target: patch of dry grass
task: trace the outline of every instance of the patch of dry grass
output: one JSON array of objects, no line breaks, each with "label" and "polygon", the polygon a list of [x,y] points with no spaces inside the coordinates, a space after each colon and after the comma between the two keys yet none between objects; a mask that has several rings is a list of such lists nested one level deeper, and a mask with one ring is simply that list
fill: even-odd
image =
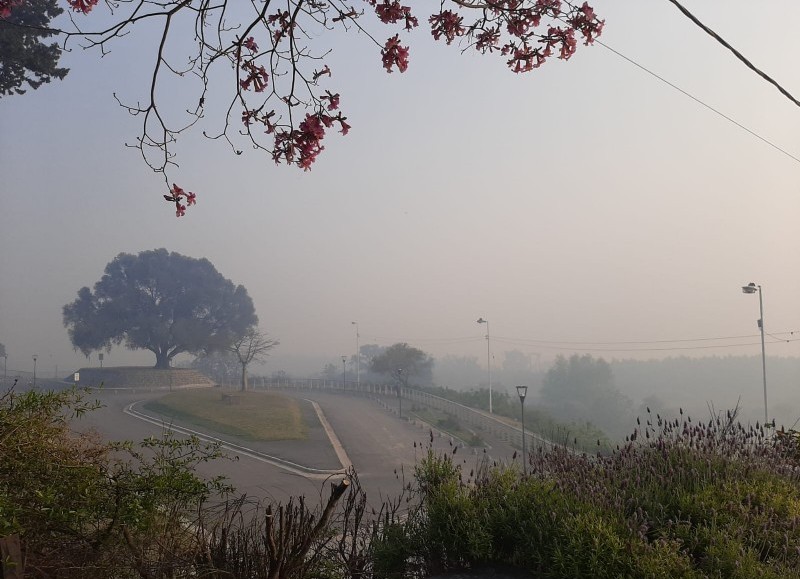
[{"label": "patch of dry grass", "polygon": [[227,392],[214,388],[185,390],[171,393],[157,400],[149,402],[145,405],[147,409],[178,420],[189,422],[221,433],[235,436],[252,441],[296,440],[307,438],[307,430],[298,401],[278,394],[257,392]]}]

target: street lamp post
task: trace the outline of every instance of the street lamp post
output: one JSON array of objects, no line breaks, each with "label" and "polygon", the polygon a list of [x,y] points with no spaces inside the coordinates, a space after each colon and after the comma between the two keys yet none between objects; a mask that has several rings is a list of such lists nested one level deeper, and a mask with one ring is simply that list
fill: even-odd
[{"label": "street lamp post", "polygon": [[475,323],[482,324],[486,324],[487,328],[486,338],[487,340],[487,357],[488,379],[489,401],[489,412],[493,414],[492,393],[491,363],[490,337],[489,322],[481,317]]},{"label": "street lamp post", "polygon": [[7,355],[2,356],[4,357],[4,382],[6,381],[7,377]]},{"label": "street lamp post", "polygon": [[523,475],[526,475],[527,465],[527,459],[525,437],[524,412],[524,402],[527,392],[528,386],[516,386],[517,391],[521,404],[521,414],[522,436],[522,453]]},{"label": "street lamp post", "polygon": [[768,421],[767,387],[766,372],[765,340],[762,287],[752,282],[742,288],[743,293],[752,294],[758,292],[759,298],[760,318],[757,323],[760,330],[761,336],[762,368],[763,390],[764,400],[765,426]]},{"label": "street lamp post", "polygon": [[341,356],[341,357],[343,365],[343,389],[346,389],[346,366],[347,356]]},{"label": "street lamp post", "polygon": [[402,390],[404,383],[404,369],[401,368],[397,370],[399,381],[397,389],[398,393],[398,399],[399,417],[402,418]]},{"label": "street lamp post", "polygon": [[32,357],[33,361],[33,386],[35,389],[36,385],[36,371],[37,365],[38,355],[34,354]]},{"label": "street lamp post", "polygon": [[361,391],[360,390],[360,352],[359,337],[360,339],[358,322],[354,321],[350,323],[355,326],[356,330],[356,353],[357,375],[357,390]]}]

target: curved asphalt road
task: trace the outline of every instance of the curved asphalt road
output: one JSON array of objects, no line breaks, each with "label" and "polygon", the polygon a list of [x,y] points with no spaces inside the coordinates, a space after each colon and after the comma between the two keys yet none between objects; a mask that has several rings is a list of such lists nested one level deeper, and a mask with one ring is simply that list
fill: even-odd
[{"label": "curved asphalt road", "polygon": [[[344,450],[358,472],[362,486],[367,492],[369,502],[378,505],[381,497],[398,495],[403,485],[403,474],[407,483],[412,478],[415,461],[423,456],[430,441],[429,432],[386,412],[376,402],[363,397],[312,391],[282,391],[287,395],[306,400],[304,411],[312,427],[310,441],[260,444],[223,437],[234,443],[311,468],[322,469],[341,468],[341,456],[337,456],[328,438],[318,423],[314,424],[315,415],[308,399],[316,401]],[[286,501],[290,496],[327,497],[329,487],[323,478],[280,466],[243,452],[227,451],[229,455],[239,457],[233,460],[221,460],[201,465],[197,472],[206,476],[225,474],[238,491],[260,498],[270,498],[277,501]],[[160,397],[163,393],[116,394],[106,391],[93,394],[105,407],[86,415],[76,424],[79,429],[95,429],[105,440],[137,440],[163,433],[163,427],[156,421],[146,421],[123,411],[134,402]],[[459,449],[457,456],[463,461],[467,472],[475,466],[476,458],[469,449]],[[434,448],[450,450],[449,439],[434,436]],[[508,456],[512,449],[495,446],[491,453]]]}]

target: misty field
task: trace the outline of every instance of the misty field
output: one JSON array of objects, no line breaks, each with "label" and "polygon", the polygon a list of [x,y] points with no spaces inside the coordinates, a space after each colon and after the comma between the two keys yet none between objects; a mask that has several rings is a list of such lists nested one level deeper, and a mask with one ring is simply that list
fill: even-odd
[{"label": "misty field", "polygon": [[307,426],[304,422],[298,400],[275,394],[255,392],[224,392],[217,389],[194,389],[171,393],[157,400],[148,402],[145,407],[150,410],[178,420],[183,420],[225,434],[252,441],[301,440],[307,438]]}]

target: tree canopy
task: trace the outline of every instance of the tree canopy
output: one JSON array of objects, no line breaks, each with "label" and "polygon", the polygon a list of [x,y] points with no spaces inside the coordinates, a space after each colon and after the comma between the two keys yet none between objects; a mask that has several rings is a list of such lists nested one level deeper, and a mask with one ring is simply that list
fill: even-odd
[{"label": "tree canopy", "polygon": [[0,96],[26,93],[25,84],[35,89],[55,78],[64,79],[69,69],[57,67],[62,51],[58,43],[45,44],[42,40],[55,36],[57,32],[49,28],[51,20],[61,14],[63,10],[58,4],[58,0],[43,0],[7,1],[0,0]]},{"label": "tree canopy", "polygon": [[246,391],[248,387],[248,379],[247,368],[250,363],[254,361],[263,360],[273,348],[279,345],[279,341],[268,338],[265,334],[255,327],[251,327],[248,331],[234,339],[228,350],[235,354],[241,367],[241,379],[240,386],[242,391]]},{"label": "tree canopy", "polygon": [[223,277],[207,259],[194,259],[162,248],[134,254],[121,253],[106,266],[104,275],[94,286],[94,292],[85,286],[79,290],[77,299],[63,308],[63,320],[73,346],[85,355],[123,343],[130,349],[146,349],[156,354],[156,368],[167,368],[174,357],[181,353],[195,354],[228,348],[238,338],[246,334],[258,321],[252,301],[245,288]]},{"label": "tree canopy", "polygon": [[370,364],[370,370],[375,373],[394,378],[405,385],[409,382],[413,384],[425,385],[431,384],[434,359],[423,351],[404,343],[397,343],[385,349],[381,354],[372,357]]},{"label": "tree canopy", "polygon": [[568,359],[563,356],[558,356],[554,364],[546,374],[541,391],[541,400],[557,418],[591,423],[598,426],[610,434],[620,437],[632,430],[633,408],[631,400],[622,394],[615,385],[613,372],[609,364],[602,358],[593,358],[590,354],[580,355],[574,354]]}]

